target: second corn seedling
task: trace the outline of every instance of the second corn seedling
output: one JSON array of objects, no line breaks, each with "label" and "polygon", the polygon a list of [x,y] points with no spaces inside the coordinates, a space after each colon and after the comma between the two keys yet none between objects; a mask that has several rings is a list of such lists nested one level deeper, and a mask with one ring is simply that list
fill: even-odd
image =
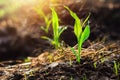
[{"label": "second corn seedling", "polygon": [[[75,19],[74,29],[74,33],[77,39],[78,47],[78,51],[74,51],[76,50],[73,48],[71,49],[72,51],[75,55],[78,62],[80,63],[81,55],[81,51],[83,42],[88,39],[88,38],[90,34],[90,27],[88,23],[86,26],[85,25],[85,24],[88,20],[90,15],[85,19],[83,23],[81,23],[81,21],[77,15],[75,14],[77,13],[75,13],[67,7],[65,5],[65,7],[69,12],[71,16]],[[85,28],[83,31],[82,29],[84,25],[85,26]]]},{"label": "second corn seedling", "polygon": [[60,43],[59,39],[62,32],[66,29],[68,28],[66,27],[60,27],[59,24],[59,19],[57,14],[54,8],[51,8],[52,12],[52,23],[53,35],[53,39],[52,39],[49,38],[45,36],[41,37],[48,40],[53,44],[53,46],[54,44],[56,49],[60,47]]}]

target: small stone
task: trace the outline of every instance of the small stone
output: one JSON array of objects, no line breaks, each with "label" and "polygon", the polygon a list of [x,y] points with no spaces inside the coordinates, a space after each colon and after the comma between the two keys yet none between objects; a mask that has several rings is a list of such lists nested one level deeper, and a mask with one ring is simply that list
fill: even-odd
[{"label": "small stone", "polygon": [[53,68],[56,67],[59,63],[58,62],[54,62],[52,63],[47,67]]}]

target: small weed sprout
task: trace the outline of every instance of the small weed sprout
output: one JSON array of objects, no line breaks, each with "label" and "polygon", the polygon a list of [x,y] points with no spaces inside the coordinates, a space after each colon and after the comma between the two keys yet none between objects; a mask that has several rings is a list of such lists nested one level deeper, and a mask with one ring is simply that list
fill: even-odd
[{"label": "small weed sprout", "polygon": [[82,79],[83,80],[87,80],[87,78],[85,74]]},{"label": "small weed sprout", "polygon": [[118,69],[120,69],[120,63],[118,63]]},{"label": "small weed sprout", "polygon": [[66,27],[60,27],[59,24],[59,19],[57,14],[54,8],[51,8],[52,12],[52,23],[53,35],[53,39],[47,38],[49,37],[43,36],[42,38],[49,40],[53,45],[55,45],[56,50],[57,49],[61,46],[59,40],[61,33],[66,29],[68,28]]},{"label": "small weed sprout", "polygon": [[74,80],[72,75],[70,78],[70,80]]},{"label": "small weed sprout", "polygon": [[45,72],[46,76],[48,73],[46,70]]},{"label": "small weed sprout", "polygon": [[94,62],[93,65],[96,70],[97,67],[97,62]]},{"label": "small weed sprout", "polygon": [[[81,51],[83,42],[87,39],[88,39],[88,38],[90,34],[90,28],[88,23],[86,26],[85,25],[89,18],[90,14],[88,16],[84,21],[82,24],[81,21],[77,15],[75,14],[77,13],[75,13],[67,7],[65,5],[65,7],[69,12],[71,16],[75,19],[74,29],[74,33],[77,38],[78,46],[78,52],[74,50],[76,49],[72,48],[71,49],[73,53],[74,53],[78,62],[80,63],[81,55]],[[83,31],[82,28],[84,26],[86,27],[85,28]]]},{"label": "small weed sprout", "polygon": [[72,61],[71,58],[69,62],[70,66],[72,65]]},{"label": "small weed sprout", "polygon": [[102,58],[100,60],[103,64],[105,60],[105,58]]},{"label": "small weed sprout", "polygon": [[118,75],[119,67],[119,62],[118,64],[115,60],[114,62],[114,69],[116,76]]},{"label": "small weed sprout", "polygon": [[24,59],[25,64],[26,63],[31,61],[32,60],[28,57]]}]

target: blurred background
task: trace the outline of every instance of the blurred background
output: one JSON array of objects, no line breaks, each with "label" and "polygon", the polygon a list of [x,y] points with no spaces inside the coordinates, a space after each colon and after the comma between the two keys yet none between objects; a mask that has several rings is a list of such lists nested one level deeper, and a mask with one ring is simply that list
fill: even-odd
[{"label": "blurred background", "polygon": [[114,40],[119,40],[120,38],[120,1],[118,0],[70,0],[0,0],[0,60],[13,59],[18,59],[18,57],[35,56],[39,55],[42,52],[46,49],[50,49],[52,48],[48,41],[42,39],[41,36],[45,36],[52,37],[52,30],[50,26],[49,33],[49,34],[44,31],[39,27],[45,27],[46,25],[43,15],[39,14],[39,11],[41,11],[49,18],[47,19],[51,18],[51,12],[50,7],[55,7],[60,19],[60,25],[63,26],[68,26],[68,29],[62,33],[61,37],[61,41],[62,39],[66,44],[70,46],[74,46],[76,43],[76,39],[74,34],[73,33],[73,29],[74,21],[67,10],[65,10],[63,6],[67,6],[72,10],[83,20],[86,18],[89,13],[91,13],[90,19],[89,20],[91,28],[91,35],[89,39],[91,41],[99,40],[99,41],[105,38],[109,41]]}]

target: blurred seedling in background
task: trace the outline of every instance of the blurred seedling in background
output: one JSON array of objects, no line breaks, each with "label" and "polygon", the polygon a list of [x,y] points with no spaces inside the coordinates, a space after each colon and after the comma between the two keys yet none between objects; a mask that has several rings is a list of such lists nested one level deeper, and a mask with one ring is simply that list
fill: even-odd
[{"label": "blurred seedling in background", "polygon": [[40,28],[46,32],[47,34],[49,30],[49,28],[50,26],[52,21],[51,16],[51,14],[45,14],[45,12],[43,11],[41,6],[36,6],[34,9],[41,18],[44,18],[45,26],[40,26]]},{"label": "blurred seedling in background", "polygon": [[59,24],[59,19],[57,14],[54,8],[51,8],[52,14],[52,23],[53,35],[53,39],[50,38],[45,36],[43,36],[41,37],[48,40],[54,45],[55,45],[56,50],[57,49],[61,47],[60,41],[59,40],[60,36],[65,29],[67,29],[67,27],[60,27]]},{"label": "blurred seedling in background", "polygon": [[[90,13],[88,16],[84,21],[82,24],[81,21],[77,15],[76,13],[75,13],[66,6],[64,6],[69,12],[71,16],[75,19],[74,29],[74,33],[77,39],[78,47],[78,51],[74,51],[76,50],[73,48],[71,48],[72,51],[75,55],[78,62],[80,63],[81,57],[81,51],[83,42],[88,39],[88,38],[90,34],[90,28],[89,24],[85,25],[86,23],[86,21],[87,23],[90,16]],[[82,28],[85,27],[85,28],[83,31]]]}]

